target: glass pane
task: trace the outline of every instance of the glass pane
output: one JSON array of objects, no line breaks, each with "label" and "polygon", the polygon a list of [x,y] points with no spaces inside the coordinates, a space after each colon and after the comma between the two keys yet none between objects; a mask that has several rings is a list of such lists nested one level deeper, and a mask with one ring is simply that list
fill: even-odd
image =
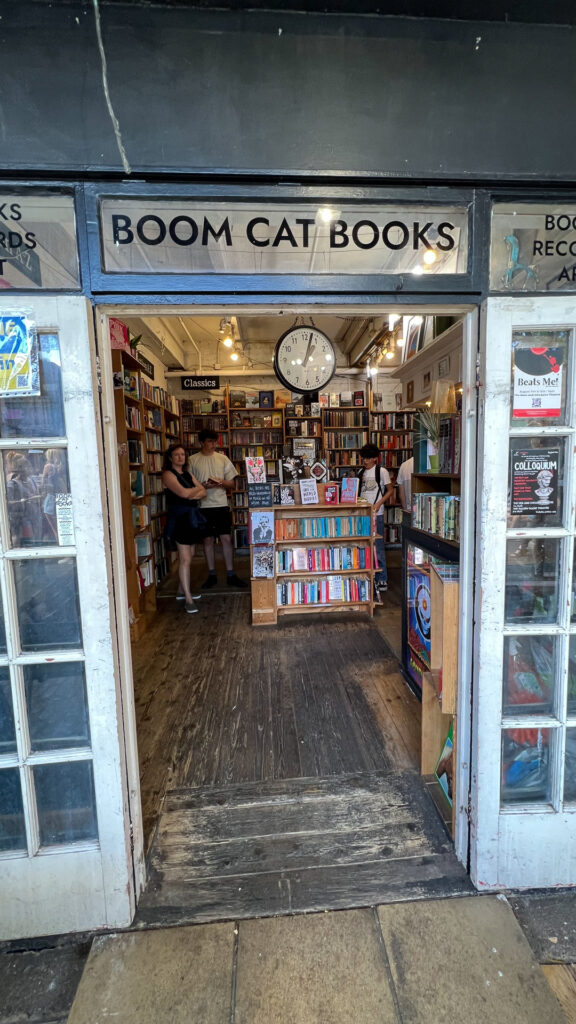
[{"label": "glass pane", "polygon": [[17,437],[29,437],[36,438],[65,436],[65,429],[62,393],[60,350],[57,334],[38,333],[40,389],[42,393],[36,397],[4,398],[0,404],[0,437],[6,438]]},{"label": "glass pane", "polygon": [[16,749],[16,742],[14,718],[10,682],[10,675],[8,667],[2,667],[0,670],[0,753],[13,753]]},{"label": "glass pane", "polygon": [[569,714],[576,714],[576,636],[571,636],[569,642],[568,684],[567,709]]},{"label": "glass pane", "polygon": [[3,454],[3,463],[12,547],[33,546],[58,543],[57,514],[57,494],[69,494],[69,485],[67,455],[65,449],[49,449],[22,451],[8,451]]},{"label": "glass pane", "polygon": [[55,559],[15,560],[13,564],[17,597],[21,646],[23,651],[51,650],[58,648],[80,647],[82,641],[75,558]]},{"label": "glass pane", "polygon": [[25,850],[27,849],[22,796],[19,771],[16,767],[0,770],[0,851]]},{"label": "glass pane", "polygon": [[534,636],[505,637],[504,663],[503,714],[520,714],[523,710],[531,714],[548,714],[552,712],[557,656],[557,642],[548,637]]},{"label": "glass pane", "polygon": [[47,846],[98,839],[94,793],[92,761],[82,761],[63,764],[36,766],[33,770],[37,803],[41,846]]},{"label": "glass pane", "polygon": [[555,622],[557,618],[561,547],[560,539],[532,538],[521,543],[516,539],[507,542],[506,589],[506,604],[505,615],[507,624]]},{"label": "glass pane", "polygon": [[541,802],[548,801],[550,780],[549,771],[549,747],[551,735],[551,729],[524,728],[503,730],[502,739],[502,765],[501,800],[503,804]]},{"label": "glass pane", "polygon": [[570,332],[566,330],[526,330],[513,332],[512,345],[511,419],[515,425],[535,426],[540,425],[549,426],[567,423],[566,401],[568,344]]},{"label": "glass pane", "polygon": [[89,745],[90,739],[84,669],[82,663],[25,666],[24,673],[26,698],[31,745],[33,751]]},{"label": "glass pane", "polygon": [[515,437],[510,439],[509,487],[509,507],[508,526],[512,528],[561,526],[563,517],[564,451],[564,439],[553,440],[549,437]]},{"label": "glass pane", "polygon": [[572,622],[576,622],[576,541],[573,550],[573,564],[572,587],[571,619]]},{"label": "glass pane", "polygon": [[1,597],[1,590],[0,593],[0,654],[6,654],[7,650],[5,630],[4,615],[3,607]]},{"label": "glass pane", "polygon": [[572,802],[576,800],[576,728],[567,729],[566,736],[565,774],[564,785],[564,800]]}]

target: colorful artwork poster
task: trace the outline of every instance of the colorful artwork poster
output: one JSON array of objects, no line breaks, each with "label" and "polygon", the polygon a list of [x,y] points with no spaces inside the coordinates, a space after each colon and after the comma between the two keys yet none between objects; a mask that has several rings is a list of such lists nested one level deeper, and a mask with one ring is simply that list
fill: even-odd
[{"label": "colorful artwork poster", "polygon": [[421,692],[423,687],[423,674],[427,671],[426,667],[423,663],[414,653],[409,647],[406,665],[407,671],[410,678],[419,692]]},{"label": "colorful artwork poster", "polygon": [[33,396],[40,396],[40,386],[38,352],[35,325],[24,315],[12,314],[14,315],[0,315],[0,398]]},{"label": "colorful artwork poster", "polygon": [[510,483],[510,515],[555,514],[558,507],[558,480],[560,461],[560,452],[559,448],[549,449],[524,449],[520,448],[511,450]]},{"label": "colorful artwork poster", "polygon": [[518,347],[513,350],[513,418],[559,418],[562,406],[563,352],[562,348],[540,347]]},{"label": "colorful artwork poster", "polygon": [[425,664],[426,668],[430,668],[430,627],[431,607],[429,574],[411,566],[408,571],[408,643],[411,648]]}]

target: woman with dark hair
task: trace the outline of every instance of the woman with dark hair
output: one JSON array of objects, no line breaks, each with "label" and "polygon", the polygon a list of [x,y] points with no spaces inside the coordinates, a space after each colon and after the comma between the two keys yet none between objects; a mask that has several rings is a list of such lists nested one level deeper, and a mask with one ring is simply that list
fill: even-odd
[{"label": "woman with dark hair", "polygon": [[166,542],[172,550],[177,549],[179,558],[179,578],[187,613],[195,613],[199,610],[193,601],[202,595],[192,595],[190,588],[190,571],[196,543],[202,541],[204,535],[200,525],[200,515],[197,509],[198,500],[206,496],[205,487],[186,469],[187,457],[185,449],[180,444],[172,444],[166,451],[163,462],[162,480],[165,490],[167,515],[165,533]]}]

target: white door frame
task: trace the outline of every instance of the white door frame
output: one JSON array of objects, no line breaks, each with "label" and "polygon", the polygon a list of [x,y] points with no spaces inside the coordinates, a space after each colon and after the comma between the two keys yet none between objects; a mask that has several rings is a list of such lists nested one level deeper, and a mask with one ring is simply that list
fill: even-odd
[{"label": "white door frame", "polygon": [[[3,296],[3,311],[25,312],[43,332],[56,333],[59,338],[66,438],[53,438],[55,445],[66,447],[74,516],[74,544],[65,548],[55,545],[12,549],[4,503],[0,503],[0,526],[4,556],[1,560],[5,619],[9,651],[0,661],[11,665],[18,748],[17,755],[1,755],[0,766],[20,769],[29,850],[0,855],[0,938],[5,939],[125,926],[131,922],[136,907],[129,830],[126,825],[128,798],[122,727],[122,697],[115,658],[110,602],[113,585],[107,538],[108,530],[101,440],[95,382],[98,378],[90,304],[81,296]],[[10,561],[14,558],[60,558],[64,556],[76,559],[82,633],[82,648],[35,654],[18,652],[17,639],[17,611]],[[46,753],[32,751],[27,723],[23,666],[56,661],[84,661],[90,726],[90,747]],[[34,765],[92,759],[98,831],[98,840],[41,847],[34,797]],[[51,447],[50,438],[1,439],[0,448]]]},{"label": "white door frame", "polygon": [[[473,738],[471,877],[478,889],[529,888],[576,884],[576,804],[565,808],[561,800],[562,760],[559,746],[551,757],[552,782],[550,803],[500,806],[501,732],[504,724],[511,728],[564,728],[567,719],[561,708],[565,698],[566,670],[559,681],[555,714],[539,717],[526,715],[505,719],[502,712],[502,685],[504,662],[506,541],[517,535],[507,523],[512,331],[517,328],[573,328],[568,373],[575,382],[576,297],[554,296],[540,298],[489,298],[482,308],[482,341],[478,505],[476,621],[482,625],[476,632],[474,655],[475,675],[473,713],[474,727]],[[566,528],[539,531],[542,535],[566,538],[561,569],[562,586],[558,624],[507,627],[508,633],[557,635],[563,652],[568,639],[570,609],[565,605],[571,592],[572,568],[571,552],[574,527],[574,466],[567,463],[565,479]],[[571,426],[545,428],[550,437],[567,436],[567,451],[573,450],[576,430]],[[574,404],[574,384],[568,383],[567,402]],[[540,426],[530,432],[540,434]]]}]

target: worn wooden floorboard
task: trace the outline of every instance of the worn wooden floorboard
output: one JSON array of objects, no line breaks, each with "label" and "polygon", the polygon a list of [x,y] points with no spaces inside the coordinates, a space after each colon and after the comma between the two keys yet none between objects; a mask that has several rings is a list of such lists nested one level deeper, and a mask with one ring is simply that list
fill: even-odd
[{"label": "worn wooden floorboard", "polygon": [[254,629],[249,623],[249,600],[245,594],[210,593],[201,597],[198,616],[185,616],[181,603],[166,599],[148,633],[134,651],[142,788],[147,828],[151,829],[162,809],[149,859],[149,885],[140,905],[138,920],[149,924],[195,922],[367,905],[394,900],[458,894],[472,889],[415,768],[419,743],[420,708],[399,676],[397,662],[374,620],[352,614],[285,617],[271,629]]},{"label": "worn wooden floorboard", "polygon": [[140,902],[135,923],[136,927],[167,924],[248,918],[367,906],[400,901],[475,894],[465,870],[456,871],[453,854],[444,854],[397,858],[385,862],[314,868],[196,880],[188,884],[176,883],[159,887],[151,884]]}]

